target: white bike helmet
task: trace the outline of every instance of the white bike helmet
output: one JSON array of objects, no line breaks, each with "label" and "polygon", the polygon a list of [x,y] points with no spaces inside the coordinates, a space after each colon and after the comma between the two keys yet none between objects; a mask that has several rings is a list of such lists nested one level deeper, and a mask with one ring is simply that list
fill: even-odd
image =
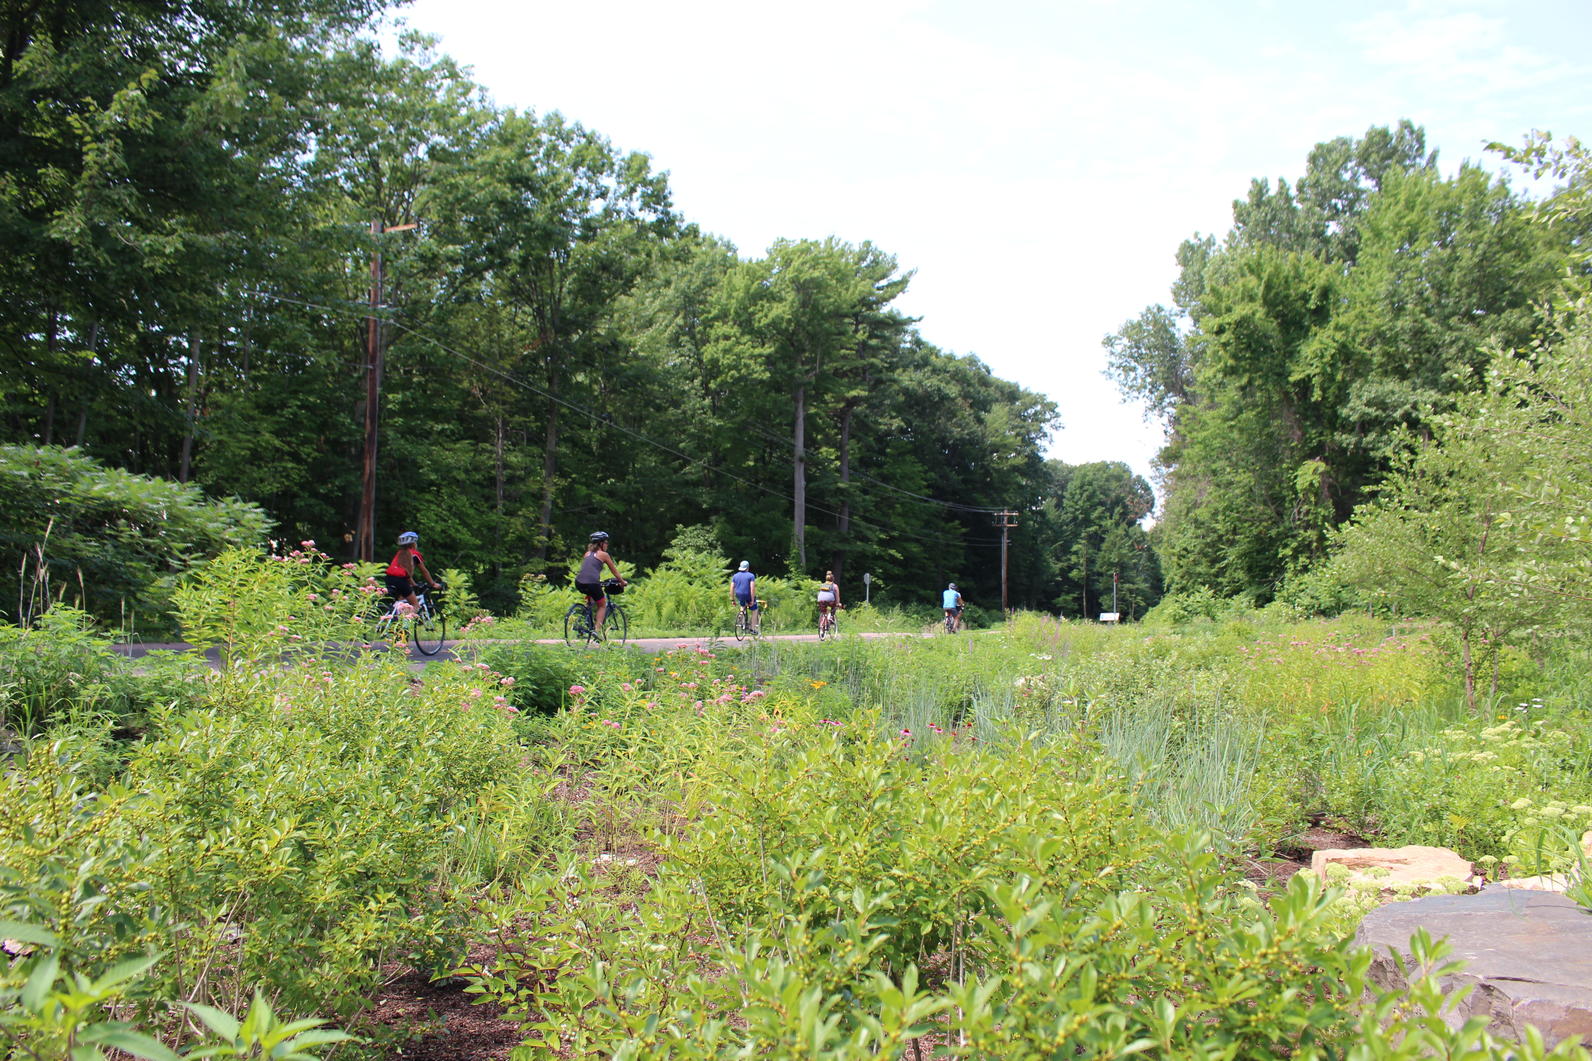
[{"label": "white bike helmet", "polygon": [[399,535],[397,541],[397,545],[414,545],[418,544],[419,537],[417,533],[412,531],[406,531]]}]

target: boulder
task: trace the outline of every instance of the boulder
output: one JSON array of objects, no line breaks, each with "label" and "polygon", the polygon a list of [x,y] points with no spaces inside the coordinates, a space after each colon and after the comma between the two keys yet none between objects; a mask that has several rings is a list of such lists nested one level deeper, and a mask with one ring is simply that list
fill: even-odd
[{"label": "boulder", "polygon": [[1356,942],[1371,946],[1376,956],[1369,975],[1380,987],[1396,989],[1407,986],[1391,955],[1398,954],[1408,963],[1408,940],[1421,927],[1435,939],[1448,937],[1451,958],[1465,961],[1465,969],[1441,981],[1446,994],[1466,984],[1473,990],[1456,1006],[1444,1011],[1444,1020],[1456,1029],[1472,1016],[1483,1016],[1494,1035],[1520,1040],[1526,1025],[1536,1026],[1550,1046],[1576,1034],[1592,1041],[1592,913],[1560,894],[1487,887],[1477,894],[1434,896],[1380,907],[1366,916],[1356,935]]},{"label": "boulder", "polygon": [[1323,881],[1327,880],[1327,866],[1340,864],[1350,872],[1351,879],[1372,881],[1387,890],[1403,884],[1426,884],[1449,878],[1472,884],[1474,880],[1474,866],[1449,849],[1440,847],[1411,845],[1397,848],[1318,849],[1312,856],[1312,868]]}]

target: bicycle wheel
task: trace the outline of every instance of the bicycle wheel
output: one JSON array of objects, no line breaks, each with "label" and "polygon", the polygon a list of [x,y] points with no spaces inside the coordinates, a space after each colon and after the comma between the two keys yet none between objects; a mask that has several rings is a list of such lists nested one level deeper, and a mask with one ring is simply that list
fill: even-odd
[{"label": "bicycle wheel", "polygon": [[414,639],[416,648],[424,655],[436,655],[442,647],[445,637],[445,617],[441,614],[433,611],[428,603],[423,605],[421,611],[414,619]]},{"label": "bicycle wheel", "polygon": [[628,638],[628,619],[624,611],[618,604],[611,601],[608,609],[602,634],[602,639],[610,643],[625,644]]},{"label": "bicycle wheel", "polygon": [[819,620],[818,630],[819,640],[822,641],[831,636],[833,619],[826,613],[821,613]]},{"label": "bicycle wheel", "polygon": [[744,640],[751,633],[748,622],[747,610],[743,607],[739,612],[736,619],[734,627],[734,633],[735,639],[739,642]]},{"label": "bicycle wheel", "polygon": [[572,648],[578,644],[584,646],[594,639],[595,635],[591,627],[591,618],[586,605],[578,603],[570,606],[564,618],[564,641]]}]

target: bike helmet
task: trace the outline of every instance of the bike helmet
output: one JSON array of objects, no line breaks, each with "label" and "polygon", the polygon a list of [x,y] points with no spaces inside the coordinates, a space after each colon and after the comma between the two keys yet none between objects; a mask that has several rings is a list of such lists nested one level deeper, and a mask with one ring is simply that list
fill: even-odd
[{"label": "bike helmet", "polygon": [[948,589],[954,591],[958,589],[956,583],[952,582],[948,584]]},{"label": "bike helmet", "polygon": [[593,543],[605,542],[609,540],[608,533],[601,531],[595,531],[590,534],[589,541]]},{"label": "bike helmet", "polygon": [[402,545],[414,545],[418,544],[419,537],[417,533],[412,531],[407,531],[400,534],[397,539],[397,544]]},{"label": "bike helmet", "polygon": [[742,560],[739,564],[738,570],[743,571],[749,571],[750,567],[749,561]]}]

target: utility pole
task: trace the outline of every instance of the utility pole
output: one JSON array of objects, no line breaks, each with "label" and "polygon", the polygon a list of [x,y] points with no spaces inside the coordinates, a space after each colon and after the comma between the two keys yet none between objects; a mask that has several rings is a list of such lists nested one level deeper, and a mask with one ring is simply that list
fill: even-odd
[{"label": "utility pole", "polygon": [[1004,510],[996,514],[999,521],[998,526],[1002,529],[1001,544],[1001,605],[1003,613],[1009,613],[1008,574],[1008,532],[1017,526],[1016,520],[1017,512],[1008,510]]},{"label": "utility pole", "polygon": [[376,238],[384,232],[405,231],[419,227],[413,223],[385,229],[380,220],[372,220],[370,228],[373,241],[367,337],[365,429],[360,506],[355,531],[358,560],[369,562],[374,558],[375,499],[380,391],[383,363],[379,313],[382,296],[382,261]]}]

